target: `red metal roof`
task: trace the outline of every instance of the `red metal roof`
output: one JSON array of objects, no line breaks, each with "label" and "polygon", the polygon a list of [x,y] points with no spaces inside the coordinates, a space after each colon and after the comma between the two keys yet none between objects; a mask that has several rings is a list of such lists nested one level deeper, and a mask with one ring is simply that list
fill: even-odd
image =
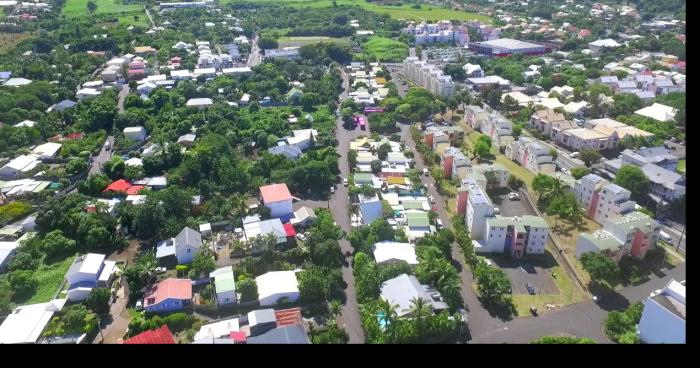
[{"label": "red metal roof", "polygon": [[125,344],[176,344],[174,337],[166,324],[157,329],[146,331],[133,337],[128,339],[123,342]]},{"label": "red metal roof", "polygon": [[284,224],[283,224],[286,234],[287,237],[291,237],[296,235],[296,232],[292,224],[290,223],[286,223]]},{"label": "red metal roof", "polygon": [[70,133],[65,136],[65,139],[69,139],[72,140],[77,139],[81,139],[84,137],[84,133],[80,132],[73,132],[75,133]]},{"label": "red metal roof", "polygon": [[229,336],[231,337],[229,338],[237,342],[246,342],[246,333],[242,331],[231,331]]},{"label": "red metal roof", "polygon": [[123,179],[121,179],[111,183],[108,187],[103,190],[103,192],[113,191],[116,192],[126,192],[129,188],[131,186],[129,182]]},{"label": "red metal roof", "polygon": [[301,313],[301,309],[297,307],[298,308],[293,308],[281,310],[276,310],[275,313],[277,328],[289,325],[303,325],[303,321]]},{"label": "red metal roof", "polygon": [[145,186],[141,185],[133,185],[135,186],[130,186],[126,191],[127,195],[134,195],[138,194],[139,191],[145,188]]},{"label": "red metal roof", "polygon": [[145,306],[156,304],[168,299],[173,299],[188,300],[192,298],[192,285],[191,280],[187,279],[169,278],[157,284],[144,296]]},{"label": "red metal roof", "polygon": [[286,184],[282,183],[283,184],[273,184],[265,186],[260,187],[260,190],[263,201],[265,204],[270,203],[284,201],[293,199]]}]

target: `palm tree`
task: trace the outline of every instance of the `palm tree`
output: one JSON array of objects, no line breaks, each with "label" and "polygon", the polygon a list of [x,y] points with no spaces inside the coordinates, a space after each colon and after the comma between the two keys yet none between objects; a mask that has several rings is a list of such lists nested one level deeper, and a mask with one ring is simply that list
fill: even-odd
[{"label": "palm tree", "polygon": [[342,308],[342,304],[339,300],[335,299],[330,301],[329,305],[329,309],[331,314],[336,322],[337,324],[337,320],[341,312]]},{"label": "palm tree", "polygon": [[430,306],[426,302],[426,300],[422,298],[418,298],[414,297],[411,301],[411,305],[410,312],[413,316],[413,318],[416,328],[419,337],[423,337],[425,333],[425,321],[432,313]]},{"label": "palm tree", "polygon": [[158,262],[154,252],[152,250],[141,255],[136,261],[136,266],[138,267],[142,277],[147,284],[149,284],[155,279]]},{"label": "palm tree", "polygon": [[396,322],[398,319],[398,315],[396,310],[399,306],[391,303],[384,299],[379,301],[378,307],[380,315],[382,315],[382,319],[384,323],[385,329],[389,342],[396,343],[396,334],[397,330],[396,326]]}]

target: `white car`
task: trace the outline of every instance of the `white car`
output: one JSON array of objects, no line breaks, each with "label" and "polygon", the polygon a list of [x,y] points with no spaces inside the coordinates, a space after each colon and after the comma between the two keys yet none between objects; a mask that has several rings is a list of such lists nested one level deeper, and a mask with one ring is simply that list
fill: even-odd
[{"label": "white car", "polygon": [[431,204],[434,204],[435,203],[435,199],[432,195],[428,195],[427,197]]},{"label": "white car", "polygon": [[155,270],[157,274],[161,274],[166,272],[167,271],[165,267],[157,267]]},{"label": "white car", "polygon": [[443,228],[443,224],[441,220],[442,219],[436,219],[436,226],[438,230]]},{"label": "white car", "polygon": [[306,240],[306,236],[302,233],[298,233],[296,236],[297,239],[301,241],[305,241]]},{"label": "white car", "polygon": [[660,231],[659,234],[659,238],[668,243],[673,243],[673,239],[672,238],[669,234],[663,231]]},{"label": "white car", "polygon": [[335,193],[335,188],[336,187],[332,186],[330,188],[330,193],[333,193],[331,194]]},{"label": "white car", "polygon": [[562,167],[561,170],[561,172],[567,175],[571,174],[570,173],[568,169]]},{"label": "white car", "polygon": [[579,156],[579,152],[572,152],[569,156],[572,158],[577,158]]},{"label": "white car", "polygon": [[343,178],[343,184],[344,186],[348,186],[349,184],[349,183],[347,178]]},{"label": "white car", "polygon": [[493,213],[497,215],[500,214],[500,209],[498,207],[494,207],[493,212]]},{"label": "white car", "polygon": [[142,300],[138,300],[136,303],[135,308],[138,312],[139,311],[143,309]]},{"label": "white car", "polygon": [[429,170],[427,168],[423,168],[423,172],[424,176],[429,176]]},{"label": "white car", "polygon": [[511,200],[518,200],[519,198],[519,194],[515,192],[511,192],[508,194],[508,198]]}]

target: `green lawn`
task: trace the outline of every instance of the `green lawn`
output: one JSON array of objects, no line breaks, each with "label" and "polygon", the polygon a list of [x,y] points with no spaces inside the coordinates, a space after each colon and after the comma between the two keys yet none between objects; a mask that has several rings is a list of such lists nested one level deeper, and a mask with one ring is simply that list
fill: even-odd
[{"label": "green lawn", "polygon": [[[400,6],[392,6],[380,5],[369,3],[364,0],[336,0],[337,5],[352,5],[360,7],[366,10],[389,15],[393,18],[424,21],[434,21],[446,19],[451,20],[478,20],[487,23],[492,23],[491,18],[483,15],[443,8],[434,7],[423,4],[420,9],[415,9],[411,8],[411,4],[403,4]],[[332,0],[221,0],[222,4],[238,2],[244,2],[273,3],[277,4],[282,3],[289,6],[314,8],[331,7],[333,3]]]},{"label": "green lawn", "polygon": [[[92,0],[96,3],[97,7],[95,14],[116,14],[136,12],[143,12],[143,7],[140,3],[132,4],[123,4],[117,0]],[[67,0],[62,12],[62,14],[72,17],[87,16],[88,14],[87,4],[88,0]]]},{"label": "green lawn", "polygon": [[685,173],[686,171],[686,159],[681,159],[679,162],[677,167],[677,171],[681,173]]},{"label": "green lawn", "polygon": [[566,272],[561,266],[555,266],[550,270],[557,275],[553,279],[559,290],[559,294],[541,294],[537,295],[521,294],[513,294],[513,300],[518,316],[527,316],[531,314],[530,310],[530,306],[534,305],[540,313],[547,311],[546,304],[552,304],[557,305],[557,308],[582,301],[586,298],[573,283]]},{"label": "green lawn", "polygon": [[381,61],[400,61],[408,56],[408,46],[404,43],[387,38],[376,36],[371,36],[363,46],[369,57]]},{"label": "green lawn", "polygon": [[44,264],[34,273],[38,281],[38,286],[35,292],[24,304],[29,304],[49,302],[63,281],[68,270],[74,259],[74,257],[69,257],[63,261],[55,263],[49,266]]}]

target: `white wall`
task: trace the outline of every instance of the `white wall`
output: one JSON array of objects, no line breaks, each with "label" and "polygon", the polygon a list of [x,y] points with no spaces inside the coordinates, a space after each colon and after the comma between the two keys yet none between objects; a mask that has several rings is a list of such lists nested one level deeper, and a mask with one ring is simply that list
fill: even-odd
[{"label": "white wall", "polygon": [[679,344],[686,343],[686,325],[684,320],[664,308],[652,299],[647,299],[644,303],[644,310],[638,328],[640,338],[645,343],[652,343],[656,344],[665,343],[672,343]]},{"label": "white wall", "polygon": [[194,257],[197,253],[199,249],[198,248],[194,248],[187,246],[183,247],[179,247],[178,251],[176,252],[176,256],[178,260],[178,264],[185,264],[190,263],[192,262]]},{"label": "white wall", "polygon": [[485,236],[485,242],[490,251],[494,253],[503,253],[505,248],[505,242],[507,231],[507,227],[503,227],[497,226],[491,227],[487,225],[487,228]]},{"label": "white wall", "polygon": [[279,299],[283,297],[287,297],[291,303],[292,302],[297,301],[299,297],[299,292],[288,292],[284,293],[279,293],[273,294],[263,298],[259,299],[260,306],[271,306],[276,304]]},{"label": "white wall", "polygon": [[527,254],[544,254],[548,236],[547,229],[543,228],[539,228],[531,227],[527,241],[525,252]]},{"label": "white wall", "polygon": [[226,291],[228,292],[217,293],[217,302],[219,305],[236,304],[237,300],[237,296],[235,291]]}]

